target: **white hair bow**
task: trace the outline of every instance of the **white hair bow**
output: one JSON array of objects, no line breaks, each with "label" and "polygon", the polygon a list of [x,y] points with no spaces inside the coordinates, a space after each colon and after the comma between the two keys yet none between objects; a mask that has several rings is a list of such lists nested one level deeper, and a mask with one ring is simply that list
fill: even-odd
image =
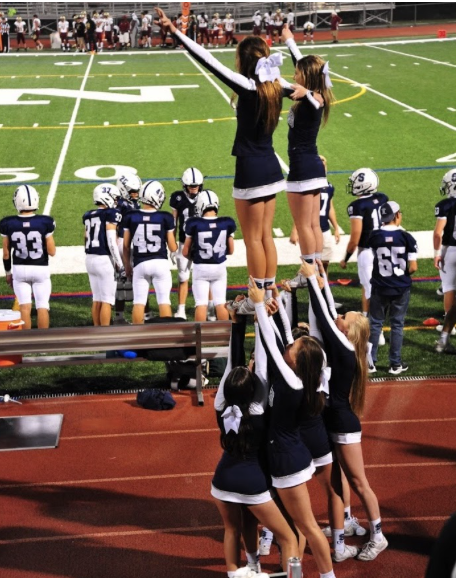
[{"label": "white hair bow", "polygon": [[241,419],[243,415],[240,409],[237,405],[233,405],[226,408],[222,415],[224,427],[226,434],[231,430],[238,434],[239,426],[240,428]]},{"label": "white hair bow", "polygon": [[279,52],[268,57],[263,57],[258,60],[255,70],[255,74],[257,74],[260,82],[268,81],[272,82],[280,77],[280,72],[279,68],[283,63],[282,53]]},{"label": "white hair bow", "polygon": [[320,385],[317,389],[317,392],[323,392],[327,394],[325,395],[329,395],[329,381],[331,377],[331,367],[324,366],[321,372],[320,379]]},{"label": "white hair bow", "polygon": [[329,61],[327,61],[324,65],[322,71],[325,77],[325,82],[326,88],[330,88],[333,87],[333,84],[330,78],[329,73]]}]

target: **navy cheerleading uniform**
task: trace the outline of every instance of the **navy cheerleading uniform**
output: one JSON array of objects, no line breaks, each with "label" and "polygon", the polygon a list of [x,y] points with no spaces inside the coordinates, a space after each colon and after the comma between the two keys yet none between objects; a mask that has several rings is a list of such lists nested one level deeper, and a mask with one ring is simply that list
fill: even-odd
[{"label": "navy cheerleading uniform", "polygon": [[[302,193],[310,191],[315,191],[328,186],[325,168],[318,154],[316,142],[323,115],[323,108],[312,99],[307,98],[300,101],[291,107],[287,120],[289,128],[288,135],[288,145],[289,165],[290,169],[287,180],[287,192]],[[303,57],[294,40],[289,38],[285,43],[290,50],[294,66]]]},{"label": "navy cheerleading uniform", "polygon": [[[285,182],[279,162],[273,148],[272,133],[267,132],[263,120],[258,118],[259,104],[259,98],[255,81],[229,69],[198,44],[177,31],[176,35],[190,54],[201,64],[238,95],[237,113],[237,130],[232,151],[232,155],[236,157],[236,167],[233,191],[233,197],[242,200],[248,200],[271,196],[285,189]],[[289,96],[293,91],[285,79],[278,79],[282,86],[282,96]]]},{"label": "navy cheerleading uniform", "polygon": [[[267,358],[259,337],[259,329],[256,323],[255,366],[255,373],[260,380],[254,399],[249,408],[253,436],[249,452],[245,458],[237,457],[225,450],[216,468],[212,482],[211,493],[213,497],[221,501],[251,505],[261,504],[272,500],[271,485],[270,478],[266,475],[265,446],[267,428],[264,413],[267,405],[268,391],[266,379]],[[233,323],[230,342],[228,362],[216,396],[214,405],[217,413],[217,420],[221,432],[225,433],[223,414],[226,410],[227,403],[224,397],[224,383],[232,368],[240,365],[244,365],[245,359],[243,347],[246,324],[245,319],[242,323]]]},{"label": "navy cheerleading uniform", "polygon": [[[347,444],[361,441],[361,426],[358,416],[351,410],[350,395],[353,379],[357,371],[357,363],[354,347],[344,334],[337,328],[320,289],[315,274],[308,279],[308,283],[311,305],[324,342],[324,347],[331,369],[329,402],[323,413],[324,422],[332,440],[336,443]],[[327,283],[324,292],[330,293]]]},{"label": "navy cheerleading uniform", "polygon": [[268,359],[271,385],[269,395],[269,403],[270,411],[267,448],[268,452],[269,465],[273,487],[282,489],[297,486],[309,480],[315,471],[315,466],[310,452],[300,436],[299,423],[299,411],[304,398],[303,383],[286,363],[279,348],[275,330],[267,314],[264,303],[256,303],[255,307],[263,345],[267,353]]},{"label": "navy cheerleading uniform", "polygon": [[[308,449],[313,459],[314,465],[317,468],[333,462],[332,450],[330,440],[323,420],[322,415],[314,415],[304,414],[300,419],[300,435],[302,440]],[[279,310],[273,317],[275,324],[278,348],[283,353],[288,345],[294,342],[291,332],[291,325],[284,305],[280,296],[277,300],[279,306]]]}]

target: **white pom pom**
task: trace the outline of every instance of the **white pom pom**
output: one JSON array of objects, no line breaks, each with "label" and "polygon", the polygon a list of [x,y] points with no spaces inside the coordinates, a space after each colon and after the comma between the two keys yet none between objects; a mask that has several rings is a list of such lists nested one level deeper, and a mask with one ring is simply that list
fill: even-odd
[{"label": "white pom pom", "polygon": [[10,400],[10,396],[7,394],[5,394],[3,398],[4,400],[4,402],[8,402]]}]

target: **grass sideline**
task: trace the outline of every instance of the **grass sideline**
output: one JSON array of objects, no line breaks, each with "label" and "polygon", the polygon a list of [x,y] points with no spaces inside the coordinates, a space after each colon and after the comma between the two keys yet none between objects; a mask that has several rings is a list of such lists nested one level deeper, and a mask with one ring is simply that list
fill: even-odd
[{"label": "grass sideline", "polygon": [[[0,369],[0,394],[29,395],[98,392],[139,389],[155,386],[168,387],[165,377],[164,363],[132,363],[86,365],[81,367],[49,367],[42,369],[17,369],[13,367]],[[452,355],[438,355],[433,348],[438,335],[434,328],[424,327],[422,323],[426,318],[433,317],[440,319],[443,313],[442,300],[436,293],[437,281],[418,282],[413,284],[406,325],[403,353],[404,360],[409,363],[409,370],[401,376],[425,376],[455,375],[456,358]],[[91,298],[59,298],[51,299],[51,326],[82,326],[91,325]],[[343,304],[343,311],[359,310],[361,289],[358,284],[355,264],[350,264],[346,272],[332,265],[330,279],[334,281],[340,278],[351,278],[354,282],[348,286],[335,285],[332,289],[335,299]],[[53,292],[89,292],[88,276],[84,275],[53,276]],[[228,286],[240,286],[246,284],[247,274],[245,268],[229,268],[228,273]],[[388,377],[388,342],[386,347],[380,347],[376,378]],[[420,260],[417,277],[424,278],[437,276],[431,260]],[[298,293],[300,320],[307,320],[307,295],[303,288]],[[279,267],[279,279],[295,275],[296,267]],[[249,317],[246,347],[248,353],[253,345],[252,334],[254,330]],[[187,305],[187,316],[192,321],[194,311],[193,296],[189,293]],[[2,278],[0,285],[2,295],[9,294],[8,290]],[[233,298],[241,290],[231,290],[227,296]],[[130,320],[130,309],[129,304],[126,308],[126,318]],[[155,311],[155,299],[151,295],[150,303]],[[176,294],[172,296],[173,307],[177,304]],[[217,384],[217,380],[212,379],[211,384]],[[388,341],[389,333],[384,332]]]}]

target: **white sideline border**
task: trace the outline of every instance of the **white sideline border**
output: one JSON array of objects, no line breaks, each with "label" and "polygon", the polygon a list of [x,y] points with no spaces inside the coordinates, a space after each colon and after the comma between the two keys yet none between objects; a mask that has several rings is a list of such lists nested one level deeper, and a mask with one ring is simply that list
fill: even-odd
[{"label": "white sideline border", "polygon": [[[51,274],[86,274],[84,245],[80,246],[63,246],[57,247],[56,256],[49,260]],[[278,266],[291,265],[299,266],[301,262],[299,246],[291,244],[288,237],[274,238],[278,256]],[[434,254],[433,247],[433,231],[414,232],[410,232],[416,240],[419,248],[418,259],[432,259]],[[234,240],[234,254],[227,257],[227,267],[246,267],[246,253],[244,240]],[[350,235],[342,235],[339,244],[335,245],[332,263],[336,263],[343,260]],[[356,262],[356,253],[349,261]],[[175,266],[170,264],[171,270],[176,270]]]},{"label": "white sideline border", "polygon": [[[322,43],[318,43],[310,47],[306,45],[305,48],[320,48],[329,49],[369,47],[401,45],[431,43],[456,42],[456,37],[451,37],[442,39],[434,38],[428,38],[419,39],[370,42],[355,41],[351,43],[338,43],[335,45],[331,42],[327,44]],[[29,53],[22,53],[18,54],[12,53],[4,53],[1,58],[29,58],[34,57],[85,58],[89,55],[86,53],[77,53],[65,54],[59,50],[55,52],[45,53],[41,52],[37,54]],[[181,54],[185,51],[172,49],[160,51],[155,49],[147,52],[133,51],[103,51],[99,56],[112,56],[137,55],[142,56],[146,55],[167,54]],[[235,53],[236,48],[222,48],[208,50],[213,53],[230,52]],[[274,46],[273,48],[277,50],[280,46]],[[298,46],[304,46],[303,44],[297,43]]]}]

